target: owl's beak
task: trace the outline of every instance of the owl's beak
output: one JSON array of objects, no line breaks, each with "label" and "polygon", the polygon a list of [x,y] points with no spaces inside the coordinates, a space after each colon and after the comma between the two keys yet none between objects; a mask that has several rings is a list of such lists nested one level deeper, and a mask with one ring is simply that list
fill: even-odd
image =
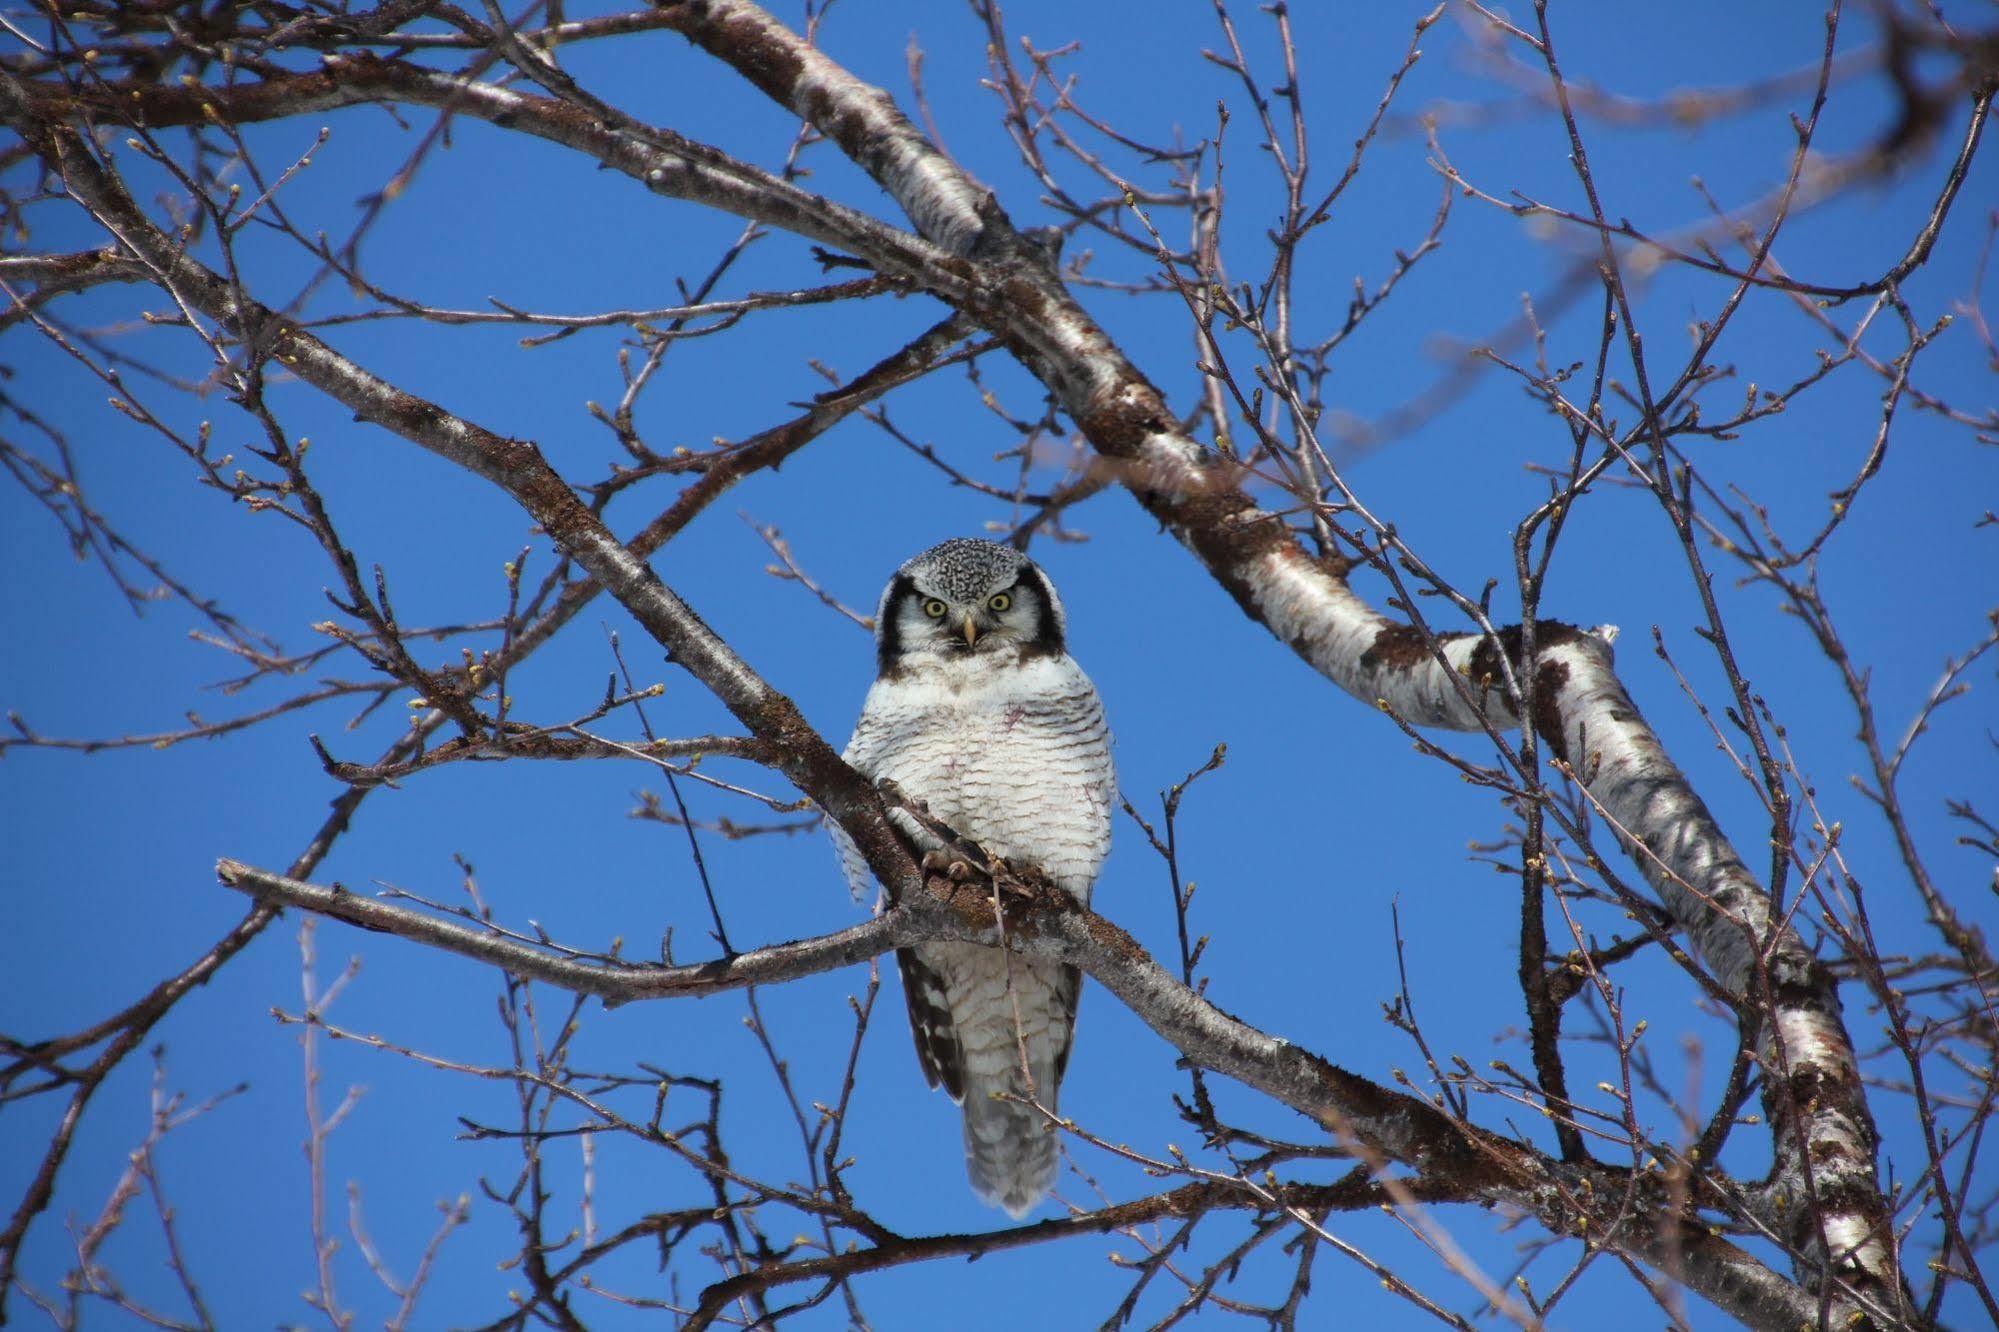
[{"label": "owl's beak", "polygon": [[975,646],[978,630],[974,617],[968,613],[964,619],[963,632],[968,649]]}]

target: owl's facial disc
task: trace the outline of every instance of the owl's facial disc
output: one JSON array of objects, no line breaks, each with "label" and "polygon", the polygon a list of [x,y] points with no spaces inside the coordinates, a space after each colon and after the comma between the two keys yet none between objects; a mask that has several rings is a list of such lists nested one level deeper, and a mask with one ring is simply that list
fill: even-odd
[{"label": "owl's facial disc", "polygon": [[1014,657],[1063,651],[1063,618],[1052,588],[1034,564],[1013,550],[989,542],[964,540],[946,543],[913,559],[900,570],[884,595],[878,631],[881,669],[885,672],[903,669],[925,659],[935,661],[978,656]]},{"label": "owl's facial disc", "polygon": [[985,591],[968,595],[966,589],[942,587],[918,573],[911,577],[910,595],[902,598],[902,605],[917,610],[917,615],[901,614],[903,651],[927,649],[944,656],[996,652],[1033,641],[1039,636],[1042,617],[1038,592],[1026,576],[1009,576],[1004,586],[991,583]]}]

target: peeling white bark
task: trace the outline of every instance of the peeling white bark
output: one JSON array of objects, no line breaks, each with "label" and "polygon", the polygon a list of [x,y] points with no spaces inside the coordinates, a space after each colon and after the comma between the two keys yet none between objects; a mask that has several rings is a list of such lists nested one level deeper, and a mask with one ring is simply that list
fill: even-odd
[{"label": "peeling white bark", "polygon": [[1298,560],[1290,550],[1280,549],[1261,555],[1243,571],[1258,614],[1267,627],[1337,685],[1365,703],[1384,705],[1413,725],[1465,730],[1481,730],[1488,722],[1503,729],[1514,724],[1513,712],[1500,690],[1479,688],[1471,683],[1472,657],[1482,640],[1473,636],[1455,636],[1439,644],[1442,667],[1413,642],[1403,655],[1419,654],[1407,661],[1391,660],[1376,647],[1400,628],[1363,601],[1343,580],[1326,577],[1321,569]]},{"label": "peeling white bark", "polygon": [[901,113],[887,93],[855,78],[758,6],[733,0],[700,0],[678,4],[670,1],[659,6],[688,36],[724,59],[736,63],[733,52],[783,52],[789,66],[751,74],[761,88],[833,139],[881,185],[925,238],[953,254],[967,255],[985,231],[979,208],[988,193],[934,146]]}]

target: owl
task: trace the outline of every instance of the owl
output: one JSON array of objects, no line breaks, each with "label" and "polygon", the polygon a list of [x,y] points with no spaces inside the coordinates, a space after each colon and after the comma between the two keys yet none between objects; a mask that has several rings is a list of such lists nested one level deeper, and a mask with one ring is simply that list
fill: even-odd
[{"label": "owl", "polygon": [[[1065,649],[1065,612],[1053,586],[1031,559],[1008,547],[979,539],[954,539],[928,549],[901,566],[883,592],[876,619],[878,671],[844,758],[865,777],[890,780],[953,830],[1016,868],[1033,867],[1084,906],[1109,847],[1115,779],[1105,716],[1095,687]],[[1056,1140],[1046,1116],[1013,1096],[1055,1109],[1072,1042],[1082,974],[1072,966],[976,944],[942,941],[899,950],[897,957],[920,1065],[928,1083],[961,1104],[968,1174],[976,1196],[1018,1219],[1048,1194],[1056,1173]],[[848,881],[859,896],[872,880],[854,843],[832,826]],[[939,848],[940,840],[899,811],[894,816],[922,852]]]}]

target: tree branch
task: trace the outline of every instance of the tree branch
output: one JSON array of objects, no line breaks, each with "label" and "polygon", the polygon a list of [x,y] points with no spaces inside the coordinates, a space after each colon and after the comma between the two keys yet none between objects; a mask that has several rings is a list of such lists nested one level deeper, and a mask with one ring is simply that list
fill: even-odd
[{"label": "tree branch", "polygon": [[[1683,1212],[1659,1170],[1637,1175],[1592,1163],[1565,1163],[1459,1120],[1420,1099],[1380,1086],[1224,1013],[1168,972],[1122,929],[1051,889],[1005,876],[998,884],[1007,907],[1006,947],[1081,967],[1187,1059],[1272,1097],[1364,1152],[1376,1176],[1395,1162],[1420,1172],[1422,1195],[1403,1191],[1409,1181],[1391,1175],[1381,1185],[1398,1208],[1441,1196],[1529,1211],[1551,1231],[1638,1256],[1684,1283],[1751,1328],[1788,1332],[1815,1322],[1819,1300]],[[993,883],[977,871],[966,881],[931,873],[923,891],[870,921],[839,932],[684,966],[631,963],[555,951],[344,890],[297,881],[227,859],[217,862],[220,881],[269,905],[295,906],[465,956],[611,1004],[700,995],[825,972],[916,943],[949,940],[999,944],[992,918]],[[833,1274],[831,1270],[800,1267],[796,1280]]]},{"label": "tree branch", "polygon": [[753,985],[791,981],[859,962],[927,937],[905,912],[893,911],[835,934],[755,949],[703,963],[679,966],[626,961],[608,956],[591,957],[532,945],[477,926],[456,923],[430,913],[350,892],[336,884],[329,887],[293,879],[226,858],[217,862],[217,879],[268,907],[294,907],[492,965],[520,978],[541,981],[578,994],[595,996],[611,1007],[646,999],[712,995]]}]

